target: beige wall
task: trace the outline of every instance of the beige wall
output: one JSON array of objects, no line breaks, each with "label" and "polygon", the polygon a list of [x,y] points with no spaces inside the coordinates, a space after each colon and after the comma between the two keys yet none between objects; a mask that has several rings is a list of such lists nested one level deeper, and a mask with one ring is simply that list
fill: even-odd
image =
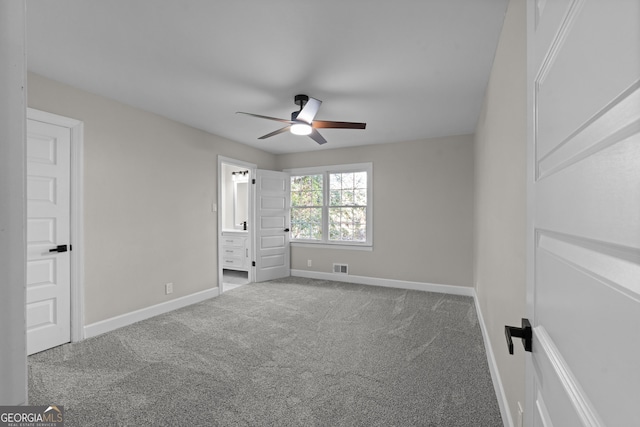
[{"label": "beige wall", "polygon": [[517,420],[517,401],[524,403],[524,356],[521,346],[517,346],[513,357],[507,353],[504,335],[504,324],[519,326],[521,317],[525,317],[525,281],[526,161],[526,3],[521,0],[510,0],[486,95],[483,110],[477,126],[475,140],[475,237],[474,278],[478,301],[484,318],[512,417]]},{"label": "beige wall", "polygon": [[[411,142],[317,151],[294,154],[279,155],[277,161],[278,169],[367,162],[373,162],[373,227],[374,248],[372,252],[340,249],[292,248],[291,268],[330,273],[334,262],[349,264],[349,275],[461,286],[472,286],[473,228],[473,136],[465,135]],[[312,259],[313,267],[307,267],[307,259]]]},{"label": "beige wall", "polygon": [[[262,168],[274,168],[276,156],[204,132],[150,113],[58,83],[30,72],[28,76],[28,106],[34,108],[84,121],[84,141],[85,309],[85,325],[217,286],[217,218],[211,207],[217,196],[217,154],[258,164]],[[174,293],[168,296],[163,293],[166,282],[174,282]]]}]

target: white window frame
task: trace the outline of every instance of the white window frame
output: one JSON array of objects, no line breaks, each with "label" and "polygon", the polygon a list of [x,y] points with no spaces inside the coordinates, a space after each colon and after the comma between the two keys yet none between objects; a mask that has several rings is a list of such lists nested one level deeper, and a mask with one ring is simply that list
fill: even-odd
[{"label": "white window frame", "polygon": [[[295,247],[315,247],[334,248],[339,247],[346,249],[372,250],[373,246],[373,163],[369,162],[367,163],[360,163],[301,168],[285,169],[291,176],[318,175],[323,175],[323,195],[322,218],[322,240],[300,239],[291,239],[291,245]],[[346,241],[333,241],[329,240],[329,212],[330,188],[329,175],[332,173],[347,173],[350,172],[367,172],[367,194],[366,217],[366,241],[362,242]]]}]

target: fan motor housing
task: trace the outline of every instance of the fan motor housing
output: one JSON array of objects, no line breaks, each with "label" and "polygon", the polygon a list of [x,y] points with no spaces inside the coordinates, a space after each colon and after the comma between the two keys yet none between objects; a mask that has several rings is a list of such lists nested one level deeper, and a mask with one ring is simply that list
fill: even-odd
[{"label": "fan motor housing", "polygon": [[304,106],[307,102],[309,98],[307,95],[301,94],[299,94],[295,96],[294,99],[295,104],[303,108]]}]

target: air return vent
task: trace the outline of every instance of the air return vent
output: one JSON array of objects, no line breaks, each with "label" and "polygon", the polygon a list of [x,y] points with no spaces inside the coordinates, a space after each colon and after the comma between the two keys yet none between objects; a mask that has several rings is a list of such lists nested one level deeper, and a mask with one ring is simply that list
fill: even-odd
[{"label": "air return vent", "polygon": [[336,274],[348,274],[348,265],[346,264],[340,264],[334,263],[333,266],[333,272]]}]

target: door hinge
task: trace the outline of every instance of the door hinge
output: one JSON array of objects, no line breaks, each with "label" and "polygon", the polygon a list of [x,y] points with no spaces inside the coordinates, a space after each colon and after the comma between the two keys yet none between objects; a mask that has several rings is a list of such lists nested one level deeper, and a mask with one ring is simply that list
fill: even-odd
[{"label": "door hinge", "polygon": [[252,184],[256,184],[256,179],[254,179],[256,178],[252,179]]},{"label": "door hinge", "polygon": [[256,266],[256,262],[254,261],[252,261],[252,267],[255,267]]},{"label": "door hinge", "polygon": [[530,352],[532,351],[532,328],[529,320],[523,317],[522,322],[522,326],[521,328],[510,326],[505,326],[505,334],[507,342],[508,350],[510,354],[514,354],[513,344],[512,337],[521,338],[525,351]]}]

